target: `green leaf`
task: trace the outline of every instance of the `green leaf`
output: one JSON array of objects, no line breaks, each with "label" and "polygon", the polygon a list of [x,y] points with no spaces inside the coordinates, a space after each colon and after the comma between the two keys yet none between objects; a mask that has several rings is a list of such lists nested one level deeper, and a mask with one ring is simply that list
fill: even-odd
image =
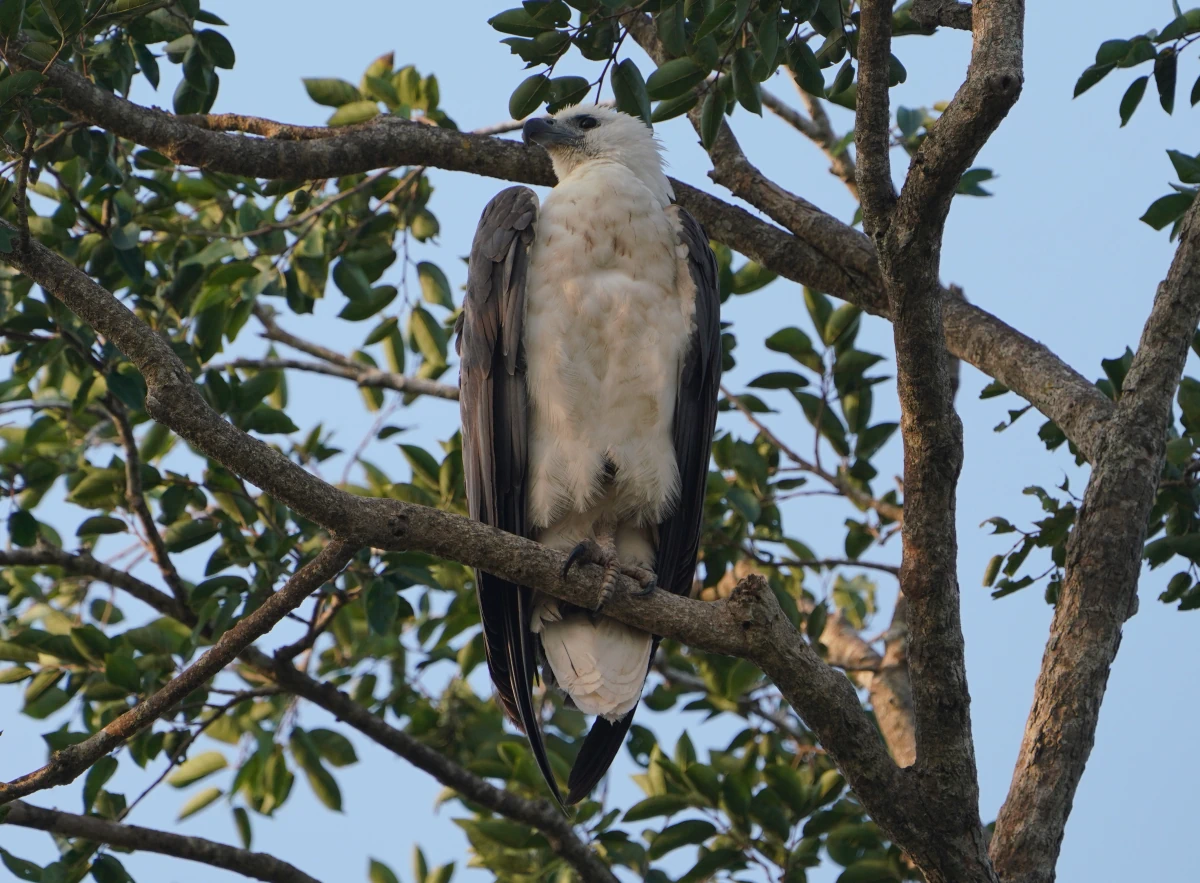
[{"label": "green leaf", "polygon": [[649,797],[635,804],[626,811],[623,818],[624,822],[633,822],[661,816],[668,816],[689,808],[693,804],[686,795],[676,794],[663,794]]},{"label": "green leaf", "polygon": [[734,93],[739,103],[748,111],[761,116],[762,112],[761,99],[758,82],[754,76],[754,52],[745,46],[735,52],[732,65],[732,72]]},{"label": "green leaf", "polygon": [[106,853],[96,857],[92,862],[91,873],[94,883],[133,883],[133,879],[128,873],[120,861],[110,854]]},{"label": "green leaf", "polygon": [[1131,40],[1115,39],[1102,42],[1096,53],[1095,62],[1098,65],[1114,64],[1122,60],[1128,53],[1131,47]]},{"label": "green leaf", "polygon": [[42,867],[17,857],[0,847],[0,860],[8,870],[14,874],[18,880],[31,881],[42,881]]},{"label": "green leaf", "polygon": [[298,431],[298,427],[294,423],[283,411],[264,405],[257,405],[243,421],[243,429],[263,434],[290,433]]},{"label": "green leaf", "polygon": [[335,78],[307,78],[302,81],[308,94],[312,100],[319,104],[331,107],[338,108],[351,103],[361,101],[363,97],[357,88],[347,81]]},{"label": "green leaf", "polygon": [[100,791],[116,771],[118,766],[118,760],[111,756],[105,756],[96,762],[89,770],[85,779],[83,791],[83,811],[85,815],[91,812]]},{"label": "green leaf", "polygon": [[642,119],[647,126],[651,126],[651,107],[646,85],[641,73],[632,59],[626,59],[613,67],[610,77],[610,81],[616,101],[617,109],[632,116]]},{"label": "green leaf", "polygon": [[813,607],[806,620],[806,633],[810,642],[815,643],[819,640],[823,632],[828,616],[828,608],[825,602],[821,602]]},{"label": "green leaf", "polygon": [[28,548],[36,544],[39,527],[39,523],[31,513],[23,509],[15,509],[10,514],[8,520],[8,533],[13,544],[19,547]]},{"label": "green leaf", "polygon": [[210,29],[198,31],[195,35],[199,47],[217,68],[232,69],[236,60],[234,50],[228,39],[218,32]]},{"label": "green leaf", "polygon": [[166,782],[176,788],[183,788],[227,767],[228,763],[224,755],[217,751],[210,751],[193,756],[181,764],[166,777]]},{"label": "green leaf", "polygon": [[699,96],[693,91],[671,100],[659,102],[652,113],[652,123],[657,124],[682,115],[691,110],[699,102]]},{"label": "green leaf", "polygon": [[348,103],[341,106],[327,119],[327,125],[331,127],[347,126],[365,122],[379,115],[379,108],[376,101],[366,99]]},{"label": "green leaf", "polygon": [[655,17],[656,32],[666,52],[671,56],[681,56],[685,54],[687,49],[685,3],[681,2],[676,2],[661,10]]},{"label": "green leaf", "polygon": [[531,114],[550,96],[552,85],[551,81],[545,74],[539,73],[526,78],[513,92],[510,97],[508,106],[510,115],[517,120],[523,119]]},{"label": "green leaf", "polygon": [[0,37],[8,38],[14,35],[20,30],[25,11],[26,0],[3,0],[0,4]]},{"label": "green leaf", "polygon": [[979,185],[983,182],[996,177],[991,169],[983,168],[971,168],[963,174],[956,188],[956,193],[977,197],[988,197],[992,194]]},{"label": "green leaf", "polygon": [[847,59],[842,65],[828,89],[826,95],[828,97],[836,96],[848,89],[854,81],[855,75],[855,69],[851,59]]},{"label": "green leaf", "polygon": [[747,384],[750,388],[769,389],[791,389],[804,387],[808,385],[808,379],[794,372],[779,371],[781,372],[768,372],[761,375]]},{"label": "green leaf", "polygon": [[651,99],[660,100],[677,98],[686,94],[702,83],[707,75],[707,71],[690,58],[682,57],[670,60],[661,65],[650,75],[645,84],[646,91]]},{"label": "green leaf", "polygon": [[535,37],[546,31],[554,30],[554,24],[534,19],[524,8],[512,8],[504,11],[487,20],[488,24],[500,32],[525,37]]},{"label": "green leaf", "polygon": [[105,676],[109,682],[132,693],[138,693],[141,688],[141,673],[132,657],[118,653],[110,653],[105,655]]},{"label": "green leaf", "polygon": [[59,34],[65,38],[74,35],[83,24],[84,10],[82,0],[42,0],[42,6]]},{"label": "green leaf", "polygon": [[1173,49],[1168,48],[1162,51],[1155,60],[1153,72],[1162,108],[1170,115],[1173,111],[1176,89],[1178,56]]},{"label": "green leaf", "polygon": [[321,763],[319,754],[313,742],[305,731],[297,727],[293,729],[289,742],[289,746],[297,763],[305,773],[309,783],[315,795],[327,808],[340,812],[342,808],[342,797],[335,779]]},{"label": "green leaf", "polygon": [[0,81],[0,107],[19,97],[29,94],[47,78],[38,71],[19,71]]},{"label": "green leaf", "polygon": [[418,263],[416,267],[423,298],[428,303],[442,306],[452,310],[454,306],[450,285],[446,276],[438,266],[429,262],[423,261]]},{"label": "green leaf", "polygon": [[1141,76],[1133,81],[1122,98],[1119,107],[1119,112],[1122,128],[1127,124],[1139,105],[1145,93],[1149,78],[1148,76]]},{"label": "green leaf", "polygon": [[93,536],[125,532],[128,528],[124,520],[111,516],[99,515],[87,518],[79,527],[76,533],[76,537]]},{"label": "green leaf", "polygon": [[177,817],[177,821],[181,821],[200,811],[221,797],[224,792],[218,787],[208,787],[198,792],[183,804]]},{"label": "green leaf", "polygon": [[680,822],[670,826],[655,835],[647,852],[647,858],[657,859],[682,846],[701,843],[715,835],[717,829],[712,823],[705,820],[693,819]]},{"label": "green leaf", "polygon": [[1115,64],[1110,63],[1103,65],[1093,65],[1086,69],[1080,77],[1075,86],[1073,97],[1078,97],[1097,83],[1115,68]]},{"label": "green leaf", "polygon": [[787,49],[787,64],[802,89],[812,95],[818,97],[825,97],[825,82],[819,64],[812,50],[804,40],[797,38],[789,42]]},{"label": "green leaf", "polygon": [[398,289],[391,285],[382,285],[370,289],[366,296],[360,300],[348,302],[339,313],[337,317],[349,321],[360,321],[373,317],[394,300],[398,293]]},{"label": "green leaf", "polygon": [[373,580],[370,585],[365,600],[367,620],[372,633],[381,636],[389,635],[393,628],[400,609],[400,599],[394,586],[383,580]]},{"label": "green leaf", "polygon": [[245,808],[241,807],[235,807],[232,812],[243,848],[250,849],[252,842],[252,832],[251,825],[248,814]]},{"label": "green leaf", "polygon": [[702,106],[701,115],[701,144],[707,150],[711,149],[723,123],[727,102],[726,98],[722,90],[715,86],[710,88]]},{"label": "green leaf", "polygon": [[547,109],[549,113],[554,113],[561,109],[577,104],[585,99],[590,89],[590,83],[586,78],[578,76],[553,77],[550,82],[550,92]]},{"label": "green leaf", "polygon": [[718,29],[733,15],[736,5],[732,0],[725,0],[717,4],[703,19],[699,27],[692,36],[693,44],[712,34]]},{"label": "green leaf", "polygon": [[309,737],[317,748],[321,757],[335,767],[342,767],[354,764],[358,759],[352,743],[342,734],[333,730],[322,728],[318,728],[308,731]]},{"label": "green leaf", "polygon": [[1196,196],[1195,190],[1181,193],[1173,193],[1160,198],[1151,204],[1140,220],[1157,230],[1161,230],[1183,217],[1191,206]]},{"label": "green leaf", "polygon": [[754,261],[748,261],[733,274],[731,282],[731,293],[738,295],[749,294],[764,287],[777,278],[777,274]]},{"label": "green leaf", "polygon": [[1168,155],[1181,182],[1188,184],[1200,184],[1200,160],[1176,150],[1167,150]]},{"label": "green leaf", "polygon": [[[369,860],[369,873],[368,875],[369,883],[400,883],[399,879],[396,875],[388,866],[373,858]],[[423,879],[417,880],[416,883],[424,883]]]}]

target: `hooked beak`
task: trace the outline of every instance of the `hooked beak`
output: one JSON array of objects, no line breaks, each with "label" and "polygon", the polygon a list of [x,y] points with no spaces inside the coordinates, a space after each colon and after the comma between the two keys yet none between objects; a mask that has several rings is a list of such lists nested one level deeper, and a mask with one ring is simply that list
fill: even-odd
[{"label": "hooked beak", "polygon": [[573,144],[580,140],[580,136],[572,132],[552,118],[548,117],[540,117],[527,120],[522,127],[522,136],[525,144],[535,143],[547,149],[554,146]]}]

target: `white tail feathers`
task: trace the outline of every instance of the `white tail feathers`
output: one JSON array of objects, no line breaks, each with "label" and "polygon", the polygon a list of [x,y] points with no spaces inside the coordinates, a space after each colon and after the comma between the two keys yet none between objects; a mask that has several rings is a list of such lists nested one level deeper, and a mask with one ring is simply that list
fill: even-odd
[{"label": "white tail feathers", "polygon": [[611,721],[621,718],[635,707],[640,699],[648,668],[652,635],[611,618],[602,616],[594,619],[584,611],[573,611],[561,616],[555,604],[541,603],[535,607],[531,630],[540,633],[544,654],[557,683],[584,713],[602,716]]}]

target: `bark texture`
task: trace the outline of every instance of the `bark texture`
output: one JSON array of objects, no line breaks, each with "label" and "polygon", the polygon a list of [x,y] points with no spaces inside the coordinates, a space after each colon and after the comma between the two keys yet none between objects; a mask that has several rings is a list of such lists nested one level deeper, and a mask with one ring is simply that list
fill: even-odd
[{"label": "bark texture", "polygon": [[1127,377],[1098,461],[1095,465],[1068,545],[1064,577],[1010,791],[998,818],[992,846],[993,860],[1006,883],[1049,883],[1053,881],[1067,816],[1094,742],[1100,708],[1125,621],[1137,610],[1136,592],[1147,525],[1161,473],[1174,396],[1200,316],[1200,202],[1188,212],[1170,273],[1160,286]]}]

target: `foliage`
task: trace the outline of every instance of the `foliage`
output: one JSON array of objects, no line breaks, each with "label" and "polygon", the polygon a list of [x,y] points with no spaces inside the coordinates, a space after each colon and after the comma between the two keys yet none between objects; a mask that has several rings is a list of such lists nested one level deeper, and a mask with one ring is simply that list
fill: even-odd
[{"label": "foliage", "polygon": [[[169,341],[214,409],[312,469],[341,454],[327,425],[298,426],[288,412],[298,378],[276,367],[223,364],[221,354],[257,322],[267,331],[332,296],[345,323],[361,323],[361,345],[341,361],[433,381],[453,372],[449,343],[461,300],[437,264],[409,260],[408,242],[438,241],[433,189],[422,168],[394,169],[324,181],[264,181],[179,168],[164,156],[70,119],[43,88],[41,74],[6,70],[0,77],[0,128],[14,173],[30,136],[28,227],[32,236],[90,275]],[[150,530],[160,532],[168,555],[190,552],[180,583],[195,626],[160,616],[60,562],[8,567],[0,577],[0,683],[23,691],[24,715],[55,727],[43,735],[50,751],[77,743],[156,690],[251,611],[324,542],[316,526],[186,446],[147,415],[144,383],[123,354],[27,279],[0,268],[0,329],[8,374],[0,383],[0,409],[22,417],[0,427],[0,477],[10,549],[90,554],[122,544],[139,552]],[[875,388],[889,379],[882,355],[857,348],[861,309],[806,290],[807,323],[779,328],[764,341],[776,358],[721,409],[744,411],[752,428],[718,435],[708,489],[703,542],[703,598],[726,594],[735,568],[749,564],[763,571],[791,618],[820,639],[830,607],[862,629],[874,613],[875,584],[864,577],[830,579],[825,557],[856,561],[897,534],[900,499],[872,465],[894,441],[897,425],[874,414]],[[749,664],[668,645],[645,704],[656,713],[679,708],[736,718],[742,730],[723,748],[698,751],[685,735],[669,751],[647,726],[635,726],[629,744],[645,799],[626,809],[585,801],[574,820],[607,861],[654,881],[724,878],[751,868],[794,882],[825,859],[844,867],[844,883],[912,879],[918,876],[868,818],[816,741]],[[515,88],[508,108],[515,118],[573,103],[607,84],[621,109],[656,123],[697,109],[706,146],[737,109],[761,114],[761,84],[785,64],[809,93],[854,108],[858,13],[840,0],[643,2],[671,59],[646,74],[621,53],[623,3],[606,0],[532,0],[489,19],[533,73]],[[484,660],[470,570],[420,553],[363,553],[314,600],[311,673],[351,693],[355,702],[471,771],[525,797],[542,797],[542,782],[525,742],[467,679]],[[345,730],[297,727],[290,712],[294,700],[246,667],[226,674],[88,773],[82,785],[83,812],[120,821],[135,802],[107,787],[118,766],[134,766],[180,790],[180,818],[225,807],[249,848],[255,821],[285,807],[299,778],[329,810],[345,810],[336,771],[359,760]],[[26,38],[25,56],[67,62],[113,93],[127,94],[135,76],[157,87],[161,64],[182,68],[172,107],[179,114],[206,114],[236,57],[219,20],[193,0],[29,0],[2,6],[0,35]],[[1195,435],[1200,429],[1200,380],[1181,386],[1182,430],[1173,434],[1147,557],[1155,567],[1178,555],[1190,561],[1163,599],[1199,607]],[[302,81],[312,101],[332,109],[328,126],[363,124],[383,112],[452,129],[436,79],[387,55],[370,62],[358,84],[330,77]],[[465,513],[460,440],[448,411],[439,448],[399,444],[409,474],[392,475],[358,452],[348,490]],[[448,794],[478,864],[505,880],[546,879],[566,866],[541,833]],[[1017,574],[1034,548],[1050,549],[1052,597],[1077,504],[1033,487],[1047,515],[987,571],[998,596],[1035,581]],[[1152,60],[1161,95],[1176,57],[1200,29],[1189,12],[1160,33],[1103,49],[1091,78]],[[847,502],[843,547],[819,555],[783,518],[780,502],[813,491],[837,493]],[[84,841],[62,840],[60,859],[43,869],[0,850],[0,860],[22,880],[131,880],[119,861]],[[550,761],[564,779],[586,722],[553,695],[547,701]],[[715,242],[723,301],[775,285],[772,274]],[[381,416],[370,442],[390,445],[402,430],[386,418],[416,396],[362,386],[363,407]],[[781,406],[800,408],[814,437],[786,448],[758,422]],[[942,107],[897,110],[894,135],[910,154],[927,137]],[[553,76],[556,63],[573,50],[596,66],[596,78]],[[15,173],[0,189],[0,216],[15,225],[22,215]],[[418,850],[413,874],[418,883],[448,883],[455,866],[430,869]],[[1127,357],[1105,364],[1104,392],[1118,398]],[[1183,184],[1200,184],[1199,161],[1171,152]],[[958,191],[979,197],[992,171],[975,168]],[[44,514],[64,499],[85,514],[75,524]],[[895,34],[921,34],[902,4],[892,21]],[[725,368],[738,358],[737,329],[724,328]],[[388,866],[370,859],[370,881],[400,879]],[[1052,451],[1066,440],[1050,422],[1040,432]],[[431,671],[447,686],[431,692],[421,680]],[[992,519],[997,533],[1019,532],[1004,519]],[[907,76],[894,57],[892,85]]]}]

